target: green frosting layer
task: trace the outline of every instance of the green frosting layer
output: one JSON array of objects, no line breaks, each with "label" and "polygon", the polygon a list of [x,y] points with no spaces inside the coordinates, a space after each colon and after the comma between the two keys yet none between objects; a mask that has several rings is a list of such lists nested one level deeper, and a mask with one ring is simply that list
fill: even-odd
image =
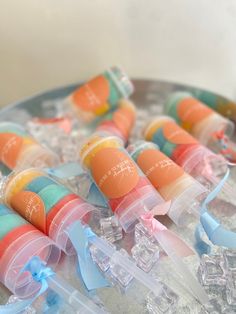
[{"label": "green frosting layer", "polygon": [[11,231],[18,227],[28,224],[22,217],[16,214],[12,213],[4,215],[2,215],[0,217],[0,239],[1,239],[5,236]]}]

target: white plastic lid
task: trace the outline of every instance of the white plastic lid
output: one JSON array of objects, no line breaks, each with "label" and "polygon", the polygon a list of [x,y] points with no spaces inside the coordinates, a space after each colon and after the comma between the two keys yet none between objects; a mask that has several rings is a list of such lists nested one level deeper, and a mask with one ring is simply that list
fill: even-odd
[{"label": "white plastic lid", "polygon": [[120,92],[124,98],[127,98],[133,93],[134,89],[133,83],[131,81],[128,76],[121,67],[115,66],[112,67],[106,70],[107,74],[108,73],[115,84],[117,88]]},{"label": "white plastic lid", "polygon": [[[84,141],[81,146],[83,153],[80,155],[81,165],[86,168],[86,167],[84,164],[84,160],[87,156],[89,154],[98,146],[108,141],[116,141],[118,145],[118,146],[123,147],[123,142],[119,137],[113,136],[107,136],[107,133],[103,132],[99,133],[100,132],[97,132],[89,138]],[[98,139],[93,143],[92,144],[87,146],[87,149],[84,149],[85,145],[91,141],[89,140],[93,140],[93,138]]]},{"label": "white plastic lid", "polygon": [[96,130],[96,134],[98,132],[103,132],[107,134],[107,136],[114,136],[118,137],[122,140],[123,144],[124,145],[127,141],[127,140],[118,128],[114,126],[110,125],[109,126],[101,124],[101,125],[98,126]]},{"label": "white plastic lid", "polygon": [[149,131],[153,126],[154,125],[159,122],[163,120],[164,123],[165,121],[172,122],[170,121],[175,122],[175,121],[172,117],[165,115],[158,115],[158,117],[152,118],[147,122],[145,128],[144,126],[143,135],[146,140],[146,137],[149,132]]},{"label": "white plastic lid", "polygon": [[[30,180],[31,180],[39,176],[41,176],[45,175],[44,171],[34,168],[28,168],[28,169],[13,171],[15,172],[10,173],[8,177],[4,186],[4,203],[8,204],[9,207],[11,207],[10,205],[10,201],[12,194],[12,193],[18,185],[19,181],[21,181],[22,180],[21,185],[21,189],[23,189],[29,182],[21,179],[25,176],[27,176],[27,172],[31,174]],[[17,190],[18,192],[18,187]]]}]

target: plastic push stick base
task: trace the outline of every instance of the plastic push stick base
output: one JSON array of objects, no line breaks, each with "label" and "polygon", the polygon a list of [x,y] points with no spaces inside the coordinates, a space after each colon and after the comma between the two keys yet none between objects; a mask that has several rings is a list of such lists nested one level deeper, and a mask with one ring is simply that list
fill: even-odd
[{"label": "plastic push stick base", "polygon": [[[107,256],[111,259],[113,263],[118,265],[125,269],[129,273],[135,278],[149,289],[156,295],[158,295],[161,293],[162,287],[158,282],[149,275],[145,273],[140,269],[131,261],[123,255],[118,251],[112,247],[107,245],[107,243],[102,239],[95,236],[89,240],[93,244]],[[160,235],[156,233],[153,234],[157,240],[163,248],[173,261],[177,270],[182,276],[185,282],[191,290],[192,295],[201,303],[204,304],[208,302],[208,298],[200,284],[196,280],[193,276],[188,270],[186,266],[178,255],[173,252],[173,248],[168,243],[165,239],[160,232]]]},{"label": "plastic push stick base", "polygon": [[[34,256],[23,267],[20,272],[23,276],[26,272],[30,277],[33,282],[37,283],[38,289],[31,298],[26,299],[18,301],[15,303],[9,304],[4,306],[0,306],[0,313],[5,314],[18,313],[22,313],[26,309],[39,297],[46,292],[49,288],[59,295],[62,299],[74,309],[76,313],[83,313],[90,314],[97,313],[101,314],[105,313],[102,309],[92,302],[92,301],[75,289],[65,281],[59,277],[53,272],[51,268],[47,267],[45,262],[42,261],[38,256]],[[54,313],[56,308],[51,308],[49,313]]]},{"label": "plastic push stick base", "polygon": [[154,233],[153,235],[159,243],[164,250],[172,260],[178,272],[183,279],[188,288],[190,289],[192,294],[201,304],[205,304],[209,301],[207,296],[202,287],[198,282],[193,276],[181,259],[173,250],[173,246],[170,246],[166,240],[162,233]]},{"label": "plastic push stick base", "polygon": [[154,293],[158,295],[161,291],[162,290],[162,286],[154,279],[149,275],[145,273],[139,268],[131,261],[114,248],[107,244],[106,241],[96,236],[93,236],[95,237],[90,238],[90,242],[93,244],[101,251],[112,260],[113,263],[118,265],[125,269],[127,272],[131,274],[134,278],[140,282]]}]

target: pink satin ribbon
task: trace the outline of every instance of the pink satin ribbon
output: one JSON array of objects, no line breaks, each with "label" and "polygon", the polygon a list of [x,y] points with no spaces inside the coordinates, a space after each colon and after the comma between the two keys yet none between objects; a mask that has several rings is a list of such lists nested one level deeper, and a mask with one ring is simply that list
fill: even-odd
[{"label": "pink satin ribbon", "polygon": [[161,223],[156,219],[154,218],[154,214],[151,212],[149,212],[141,216],[141,219],[144,225],[148,230],[151,235],[152,235],[157,232],[163,231],[168,229]]},{"label": "pink satin ribbon", "polygon": [[162,224],[154,218],[154,212],[148,212],[140,217],[140,219],[145,228],[146,227],[150,234],[154,236],[162,248],[172,261],[174,264],[177,271],[180,275],[181,279],[190,290],[191,294],[203,304],[208,303],[208,298],[198,281],[196,279],[188,269],[187,265],[183,262],[182,257],[186,257],[195,254],[193,250],[182,240],[174,233],[169,230]]},{"label": "pink satin ribbon", "polygon": [[204,158],[204,168],[202,170],[202,174],[207,177],[209,178],[210,177],[213,175],[212,167],[207,159],[208,158]]},{"label": "pink satin ribbon", "polygon": [[179,256],[182,257],[186,257],[195,254],[193,250],[180,238],[173,232],[169,230],[161,223],[156,219],[154,218],[154,214],[152,211],[145,214],[144,214],[140,217],[143,224],[148,231],[150,235],[155,236],[155,234],[158,241],[158,237],[160,237],[167,243],[168,243],[169,248],[171,246],[173,251]]},{"label": "pink satin ribbon", "polygon": [[56,125],[64,131],[65,133],[70,134],[70,133],[72,129],[72,121],[67,117],[54,117],[52,118],[36,118],[32,119],[32,121],[41,125]]}]

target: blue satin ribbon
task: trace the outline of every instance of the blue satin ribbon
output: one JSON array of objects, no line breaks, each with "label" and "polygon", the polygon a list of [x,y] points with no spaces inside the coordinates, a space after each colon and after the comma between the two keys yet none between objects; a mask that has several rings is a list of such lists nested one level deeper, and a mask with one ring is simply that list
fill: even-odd
[{"label": "blue satin ribbon", "polygon": [[50,268],[46,267],[39,257],[33,257],[25,266],[22,270],[21,273],[22,273],[26,271],[30,272],[32,276],[35,281],[41,284],[41,287],[38,293],[32,298],[24,300],[22,300],[12,304],[8,304],[3,306],[0,306],[0,313],[3,314],[10,314],[14,313],[15,314],[19,313],[23,311],[33,303],[39,296],[45,292],[48,288],[47,278],[51,276],[56,275],[55,274]]},{"label": "blue satin ribbon", "polygon": [[204,241],[203,238],[205,234],[205,232],[201,224],[198,224],[195,231],[195,239],[196,241],[194,247],[200,257],[201,256],[204,254],[210,254],[211,250],[211,246]]},{"label": "blue satin ribbon", "polygon": [[78,176],[84,173],[84,171],[80,164],[76,162],[69,162],[53,168],[45,168],[44,170],[49,174],[53,176],[55,176],[62,179],[67,179],[73,177]]},{"label": "blue satin ribbon", "polygon": [[94,298],[97,294],[97,292],[94,288],[94,290],[88,290],[83,280],[83,277],[82,277],[79,265],[78,264],[77,270],[77,274],[81,284],[81,288],[83,289],[84,294],[90,298],[90,299]]},{"label": "blue satin ribbon", "polygon": [[92,183],[90,187],[89,192],[86,198],[86,201],[93,205],[101,207],[108,207],[108,205],[105,199],[99,190],[97,186],[93,183]]},{"label": "blue satin ribbon", "polygon": [[62,305],[63,301],[61,297],[60,297],[58,293],[57,293],[53,290],[49,288],[48,287],[46,298],[45,298],[46,303],[43,308],[43,313],[46,314],[55,314],[59,312],[60,308]]},{"label": "blue satin ribbon", "polygon": [[97,266],[92,259],[89,249],[89,238],[96,237],[90,228],[83,226],[80,221],[77,221],[69,228],[68,233],[70,239],[77,253],[78,257],[78,262],[79,271],[82,277],[84,283],[88,291],[109,286],[109,284],[102,274],[99,270]]},{"label": "blue satin ribbon", "polygon": [[[72,177],[79,176],[80,176],[85,173],[83,169],[80,165],[80,164],[75,162],[71,162],[59,166],[54,168],[46,168],[44,169],[48,174],[61,179],[68,179]],[[89,189],[88,194],[87,196],[83,196],[84,200],[85,200],[91,204],[97,206],[104,207],[108,207],[107,203],[103,196],[97,187],[89,177],[87,178],[91,181],[91,185]]]},{"label": "blue satin ribbon", "polygon": [[209,213],[207,209],[207,205],[218,195],[229,176],[230,171],[228,169],[225,175],[219,183],[215,188],[206,198],[202,204],[200,214],[200,218],[201,226],[202,227],[198,226],[195,233],[196,243],[195,247],[199,254],[200,255],[204,254],[209,253],[209,245],[204,242],[202,238],[204,233],[202,232],[202,228],[207,235],[209,239],[214,245],[223,246],[232,249],[236,249],[236,233],[228,230],[223,227],[220,223],[213,215]]}]

